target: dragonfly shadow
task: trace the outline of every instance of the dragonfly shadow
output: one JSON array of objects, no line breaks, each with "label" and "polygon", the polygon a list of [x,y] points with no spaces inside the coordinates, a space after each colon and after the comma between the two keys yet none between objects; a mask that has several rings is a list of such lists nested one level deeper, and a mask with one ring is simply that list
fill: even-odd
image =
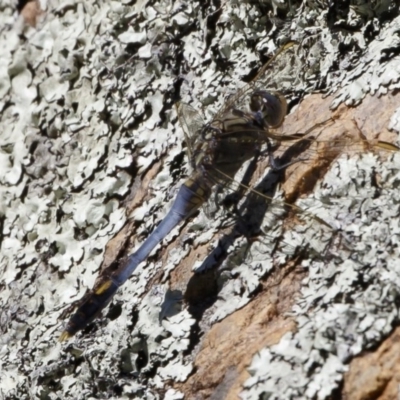
[{"label": "dragonfly shadow", "polygon": [[[278,170],[269,169],[264,178],[253,188],[237,211],[238,216],[230,231],[221,237],[217,246],[206,258],[190,279],[186,287],[184,298],[189,307],[189,311],[196,319],[201,317],[216,301],[226,279],[226,271],[230,269],[226,262],[230,247],[234,245],[237,238],[244,235],[248,240],[247,251],[251,245],[251,239],[261,234],[261,225],[270,207],[270,202],[263,197],[258,192],[269,198],[273,198],[279,183],[283,181],[286,167]],[[280,158],[275,160],[278,165],[290,165],[297,159],[301,160],[301,156],[313,142],[309,139],[298,141],[288,148]],[[241,182],[242,185],[249,186],[251,179],[255,172],[259,156],[256,156],[249,165]],[[233,197],[237,200],[244,195],[243,191],[227,195],[229,203]],[[243,257],[239,262],[243,262]]]}]

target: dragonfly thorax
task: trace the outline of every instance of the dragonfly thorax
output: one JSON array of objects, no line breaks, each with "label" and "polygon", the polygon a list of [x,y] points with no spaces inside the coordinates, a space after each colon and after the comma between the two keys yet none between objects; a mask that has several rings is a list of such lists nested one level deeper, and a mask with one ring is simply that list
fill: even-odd
[{"label": "dragonfly thorax", "polygon": [[203,141],[210,142],[214,139],[219,135],[221,135],[222,131],[221,128],[215,126],[211,124],[205,124],[201,131],[201,138]]}]

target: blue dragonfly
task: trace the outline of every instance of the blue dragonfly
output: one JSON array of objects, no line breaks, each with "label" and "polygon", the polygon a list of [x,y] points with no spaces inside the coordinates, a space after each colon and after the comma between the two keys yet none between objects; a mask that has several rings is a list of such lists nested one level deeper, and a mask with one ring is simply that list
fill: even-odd
[{"label": "blue dragonfly", "polygon": [[[205,124],[202,117],[189,105],[182,103],[177,106],[178,116],[184,132],[192,173],[182,185],[170,210],[166,216],[136,252],[113,268],[109,268],[101,272],[93,288],[80,301],[77,309],[70,319],[60,337],[60,341],[66,340],[87,326],[109,303],[118,290],[130,277],[141,263],[145,261],[154,248],[179,224],[190,217],[210,198],[214,188],[219,185],[225,185],[232,180],[242,165],[262,149],[268,154],[271,167],[276,170],[283,169],[296,162],[312,158],[319,150],[310,150],[299,158],[280,166],[273,154],[277,144],[284,147],[302,141],[311,146],[318,143],[318,138],[309,136],[315,125],[308,132],[282,135],[276,131],[282,124],[287,113],[287,102],[283,94],[274,88],[269,91],[269,87],[280,84],[285,86],[285,81],[275,82],[274,71],[283,65],[288,66],[296,56],[297,44],[291,42],[281,48],[269,62],[265,64],[255,78],[227,100],[222,108],[214,117],[211,122]],[[344,146],[352,151],[363,151],[367,148],[390,151],[399,151],[395,145],[380,141],[371,142],[358,138],[344,143],[335,141],[328,144],[332,153],[337,155]],[[297,212],[306,212],[291,204],[279,204],[280,207],[287,206]],[[313,216],[320,223],[334,230],[328,223]],[[250,190],[270,201],[267,196],[254,190]],[[268,86],[268,90],[260,87],[260,82]],[[328,122],[324,120],[318,127]]]}]

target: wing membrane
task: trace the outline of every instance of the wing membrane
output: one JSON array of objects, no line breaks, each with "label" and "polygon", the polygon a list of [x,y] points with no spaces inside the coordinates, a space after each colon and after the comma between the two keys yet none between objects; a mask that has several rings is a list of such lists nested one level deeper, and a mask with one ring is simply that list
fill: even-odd
[{"label": "wing membrane", "polygon": [[183,102],[179,102],[176,106],[176,109],[180,125],[182,127],[187,145],[189,158],[192,156],[192,151],[194,142],[196,139],[196,137],[200,132],[205,123],[205,122],[201,114],[189,104]]},{"label": "wing membrane", "polygon": [[249,83],[238,90],[234,95],[229,98],[225,104],[216,115],[214,119],[219,119],[231,109],[236,108],[244,110],[248,108],[249,100],[249,96],[255,89],[260,88],[269,91],[279,91],[285,93],[296,89],[300,90],[302,84],[301,73],[302,67],[301,60],[298,58],[297,51],[299,45],[295,42],[291,42],[281,47],[275,55],[261,69],[254,79]]},{"label": "wing membrane", "polygon": [[[342,121],[332,118],[330,118],[312,126],[303,133],[281,133],[285,130],[285,126],[279,131],[269,129],[261,130],[258,128],[254,128],[255,131],[264,133],[265,140],[258,144],[265,145],[267,138],[271,141],[275,150],[275,155],[286,159],[285,163],[294,164],[296,161],[311,165],[316,162],[331,163],[342,154],[346,154],[350,156],[359,155],[370,151],[381,154],[387,154],[400,151],[399,147],[391,143],[377,139],[367,139],[355,121]],[[252,129],[247,129],[248,133]]]},{"label": "wing membrane", "polygon": [[[297,185],[304,185],[304,179],[312,181],[311,174],[328,166],[337,158],[344,154],[352,156],[370,151],[377,153],[389,154],[400,150],[396,145],[383,141],[366,139],[358,128],[355,122],[344,124],[339,121],[331,120],[327,128],[325,123],[317,124],[317,129],[310,129],[304,134],[281,135],[277,133],[272,136],[277,143],[279,152],[284,163],[297,160],[290,168],[297,173],[301,173]],[[267,203],[268,213],[275,216],[275,222],[289,211],[311,220],[327,229],[333,237],[341,236],[340,232],[328,222],[292,203],[296,196],[286,193],[286,201],[277,199],[272,195],[264,193],[262,189],[254,188],[245,183],[236,181],[234,178],[215,168],[215,181],[224,182],[225,190],[232,191],[239,191],[242,196],[248,190],[251,196],[255,196]],[[254,209],[254,203],[248,202],[246,207]],[[284,245],[294,248],[283,241],[280,241]],[[265,135],[271,136],[269,131]]]}]

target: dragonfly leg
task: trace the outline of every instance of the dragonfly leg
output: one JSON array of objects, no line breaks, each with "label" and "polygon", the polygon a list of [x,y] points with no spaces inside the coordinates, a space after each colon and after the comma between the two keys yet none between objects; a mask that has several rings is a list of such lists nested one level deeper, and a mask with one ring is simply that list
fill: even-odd
[{"label": "dragonfly leg", "polygon": [[217,184],[214,195],[214,203],[219,207],[221,206],[221,202],[219,200],[219,196],[222,192],[223,188],[221,184]]},{"label": "dragonfly leg", "polygon": [[268,140],[266,141],[267,145],[267,149],[266,150],[268,154],[270,166],[273,171],[279,171],[283,170],[293,164],[298,163],[296,162],[306,161],[307,159],[302,158],[298,158],[296,159],[281,165],[278,164],[276,159],[273,155],[273,149],[270,141]]},{"label": "dragonfly leg", "polygon": [[[266,150],[268,154],[271,168],[275,171],[279,171],[284,169],[295,163],[303,161],[308,161],[308,158],[298,158],[282,165],[279,165],[273,155],[273,148],[269,140],[266,141],[267,146]],[[315,124],[304,132],[288,135],[286,136],[291,138],[288,140],[296,140],[301,139],[307,136],[314,130],[325,125],[330,122],[334,122],[334,118],[331,117],[321,122]]]},{"label": "dragonfly leg", "polygon": [[271,153],[270,155],[269,153],[269,158],[271,169],[274,171],[279,171],[283,170],[292,165],[298,162],[305,161],[307,161],[307,159],[302,158],[298,158],[287,163],[280,165],[279,166],[276,160]]}]

